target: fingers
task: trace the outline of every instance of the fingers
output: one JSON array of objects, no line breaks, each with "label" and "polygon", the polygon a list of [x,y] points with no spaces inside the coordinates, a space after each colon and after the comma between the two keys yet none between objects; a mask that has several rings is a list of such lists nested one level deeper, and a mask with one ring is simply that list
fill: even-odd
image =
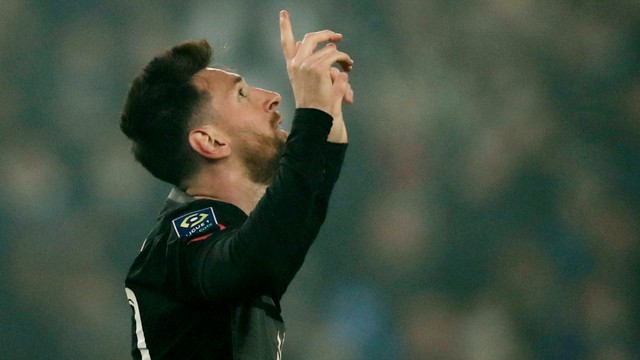
[{"label": "fingers", "polygon": [[[296,102],[296,108],[315,108],[340,117],[342,113],[341,104],[353,102],[353,94],[346,73],[341,73],[333,64],[337,64],[346,72],[351,70],[354,62],[348,54],[338,51],[335,43],[342,39],[342,35],[333,31],[325,30],[307,34],[300,42],[295,40],[290,19],[288,12],[282,10],[280,14],[280,23],[281,43],[287,66],[287,70]],[[327,43],[325,47],[318,47],[321,43]]]},{"label": "fingers", "polygon": [[286,59],[290,60],[297,55],[300,55],[305,58],[313,54],[314,50],[320,43],[327,42],[337,42],[342,39],[342,35],[333,31],[325,30],[306,34],[302,41],[296,42],[294,37],[289,14],[285,9],[280,12],[280,22],[281,44]]},{"label": "fingers", "polygon": [[335,82],[340,74],[340,71],[336,68],[332,67],[330,70],[330,74],[332,82],[332,83],[336,83]]},{"label": "fingers", "polygon": [[334,63],[338,63],[344,71],[350,71],[353,65],[353,61],[349,55],[343,52],[338,51],[334,43],[330,43],[320,50],[313,54],[313,56],[306,60],[307,65],[318,66],[320,69],[325,68],[330,68]]},{"label": "fingers", "polygon": [[296,55],[297,51],[296,45],[290,20],[288,12],[285,10],[280,11],[280,23],[281,43],[285,58],[288,62]]},{"label": "fingers", "polygon": [[347,87],[348,87],[345,94],[344,101],[345,103],[349,104],[353,104],[354,100],[354,93],[350,84],[348,82]]},{"label": "fingers", "polygon": [[307,33],[304,37],[302,41],[299,49],[298,54],[305,57],[312,55],[315,49],[320,43],[327,42],[339,42],[342,38],[342,34],[337,33],[329,30],[325,30],[312,33]]},{"label": "fingers", "polygon": [[349,82],[349,77],[347,73],[341,72],[336,68],[332,66],[330,73],[331,78],[335,92],[340,98],[340,102],[341,101],[347,104],[353,104],[353,91]]}]

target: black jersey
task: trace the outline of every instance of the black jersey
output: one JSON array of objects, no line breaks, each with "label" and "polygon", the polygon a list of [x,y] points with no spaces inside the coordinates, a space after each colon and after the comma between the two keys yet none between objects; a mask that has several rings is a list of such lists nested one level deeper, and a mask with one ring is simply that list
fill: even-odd
[{"label": "black jersey", "polygon": [[133,309],[132,324],[132,354],[135,359],[280,359],[285,335],[284,323],[280,315],[280,300],[290,282],[299,269],[325,218],[329,197],[342,166],[346,145],[326,142],[332,122],[329,114],[313,109],[297,109],[292,127],[274,182],[249,216],[234,205],[214,200],[195,199],[181,191],[172,190],[159,216],[157,224],[145,241],[126,278],[126,294]]}]

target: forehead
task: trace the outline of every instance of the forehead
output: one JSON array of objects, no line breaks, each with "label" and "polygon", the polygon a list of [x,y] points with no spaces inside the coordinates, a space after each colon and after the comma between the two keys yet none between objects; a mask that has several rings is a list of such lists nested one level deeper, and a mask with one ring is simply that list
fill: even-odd
[{"label": "forehead", "polygon": [[193,80],[194,83],[198,88],[207,90],[211,92],[215,92],[234,87],[237,83],[242,81],[243,79],[240,75],[220,69],[214,68],[207,68],[200,71],[194,75]]}]

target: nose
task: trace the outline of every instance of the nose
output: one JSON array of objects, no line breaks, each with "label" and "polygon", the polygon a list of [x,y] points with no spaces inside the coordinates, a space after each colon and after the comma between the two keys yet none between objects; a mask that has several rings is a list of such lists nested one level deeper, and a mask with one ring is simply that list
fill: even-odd
[{"label": "nose", "polygon": [[260,90],[264,92],[265,95],[264,106],[265,111],[270,112],[276,112],[281,101],[281,95],[276,92],[260,89]]}]

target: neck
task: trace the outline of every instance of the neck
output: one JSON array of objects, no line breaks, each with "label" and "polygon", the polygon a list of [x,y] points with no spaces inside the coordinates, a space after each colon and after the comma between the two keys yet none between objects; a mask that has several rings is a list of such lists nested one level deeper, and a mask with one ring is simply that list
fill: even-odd
[{"label": "neck", "polygon": [[250,180],[244,171],[219,171],[220,169],[211,168],[209,169],[203,169],[193,181],[191,181],[185,192],[195,198],[204,198],[217,200],[229,203],[235,205],[248,215],[252,212],[255,207],[266,191],[267,185],[257,184]]}]

